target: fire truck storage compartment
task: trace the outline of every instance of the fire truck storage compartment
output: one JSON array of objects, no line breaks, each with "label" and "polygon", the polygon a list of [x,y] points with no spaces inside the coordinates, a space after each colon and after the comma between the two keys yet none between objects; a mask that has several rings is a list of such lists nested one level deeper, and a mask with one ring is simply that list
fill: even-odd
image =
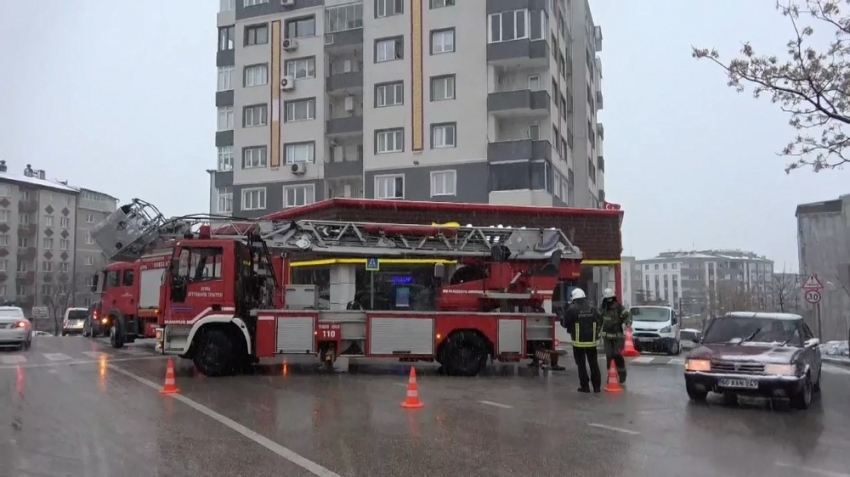
[{"label": "fire truck storage compartment", "polygon": [[555,315],[545,314],[529,314],[525,315],[525,332],[527,341],[553,341],[555,338],[555,332],[556,320]]},{"label": "fire truck storage compartment", "polygon": [[498,326],[498,349],[497,354],[522,354],[524,349],[523,328],[523,319],[499,319]]},{"label": "fire truck storage compartment", "polygon": [[371,316],[367,315],[367,320],[369,331],[369,354],[373,356],[385,356],[408,355],[432,356],[434,352],[434,341],[435,331],[433,318],[403,317],[383,317]]},{"label": "fire truck storage compartment", "polygon": [[160,268],[141,270],[140,285],[139,308],[157,308],[159,304],[160,287],[163,280],[163,274],[166,269]]},{"label": "fire truck storage compartment", "polygon": [[276,351],[278,354],[315,353],[314,339],[315,319],[313,316],[278,316],[276,319]]}]

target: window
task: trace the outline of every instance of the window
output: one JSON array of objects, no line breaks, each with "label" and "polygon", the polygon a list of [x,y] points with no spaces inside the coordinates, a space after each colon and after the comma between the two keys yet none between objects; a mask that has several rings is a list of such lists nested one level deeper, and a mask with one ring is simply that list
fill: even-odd
[{"label": "window", "polygon": [[28,241],[26,237],[18,237],[18,247],[21,248],[27,248],[29,244],[28,245]]},{"label": "window", "polygon": [[66,217],[60,217],[60,227],[63,229],[68,229],[70,226],[70,218]]},{"label": "window", "polygon": [[41,294],[45,296],[51,295],[53,293],[53,289],[51,285],[46,285],[46,284],[41,286]]},{"label": "window", "polygon": [[266,85],[268,80],[268,66],[265,64],[246,66],[244,69],[244,78],[243,76],[244,87],[252,87]]},{"label": "window", "polygon": [[129,287],[127,286],[132,286],[134,282],[134,271],[131,269],[127,269],[123,271],[122,280],[122,286]]},{"label": "window", "polygon": [[374,53],[375,63],[391,61],[403,59],[403,37],[390,38],[380,39],[375,41],[375,51]]},{"label": "window", "polygon": [[3,184],[5,185],[0,185],[0,197],[10,197],[11,195],[11,187],[8,185]]},{"label": "window", "polygon": [[285,145],[285,156],[287,164],[304,163],[311,163],[315,162],[315,142],[306,142],[304,143],[291,143]]},{"label": "window", "polygon": [[0,210],[0,222],[9,222],[11,219],[11,212],[8,210],[3,209],[5,210]]},{"label": "window", "polygon": [[243,127],[246,128],[267,126],[267,118],[268,114],[267,105],[263,104],[261,105],[256,105],[246,106],[243,110]]},{"label": "window", "polygon": [[233,108],[232,106],[224,106],[218,108],[217,130],[220,131],[232,130],[234,121]]},{"label": "window", "polygon": [[235,26],[228,26],[219,28],[219,42],[218,47],[219,51],[224,51],[233,50],[235,45],[234,42],[235,30]]},{"label": "window", "polygon": [[0,259],[0,272],[6,272],[8,268],[8,260],[6,259]]},{"label": "window", "polygon": [[233,90],[233,76],[234,68],[235,67],[231,66],[218,67],[217,92]]},{"label": "window", "polygon": [[314,97],[309,99],[305,99],[293,101],[288,101],[285,103],[286,111],[285,122],[290,122],[310,120],[314,120],[316,111],[316,102]]},{"label": "window", "polygon": [[255,147],[247,147],[243,149],[243,169],[259,168],[263,168],[267,167],[267,146],[257,146]]},{"label": "window", "polygon": [[90,213],[89,213],[86,215],[85,222],[90,224],[95,222],[94,214]]},{"label": "window", "polygon": [[326,24],[325,29],[325,33],[333,33],[347,30],[363,28],[363,6],[362,2],[358,2],[339,6],[326,8],[325,17]]},{"label": "window", "polygon": [[316,23],[315,16],[308,16],[310,17],[305,17],[288,20],[285,23],[285,38],[296,38],[311,37],[316,35]]},{"label": "window", "polygon": [[106,275],[105,283],[104,288],[110,288],[119,286],[119,275],[120,271],[114,270],[112,271],[108,271]]},{"label": "window", "polygon": [[29,224],[31,222],[30,217],[28,214],[20,214],[19,217],[20,224],[25,225]]},{"label": "window", "polygon": [[219,12],[224,12],[235,11],[235,4],[236,0],[220,0],[220,7]]},{"label": "window", "polygon": [[270,3],[269,2],[269,0],[242,0],[243,2],[243,7],[247,7]]},{"label": "window", "polygon": [[17,262],[16,271],[19,272],[27,272],[28,269],[26,261],[19,261]]},{"label": "window", "polygon": [[381,18],[403,14],[403,8],[404,0],[375,0],[375,18]]},{"label": "window", "polygon": [[91,234],[91,232],[88,232],[86,235],[85,240],[85,244],[89,245],[93,245],[95,242]]},{"label": "window", "polygon": [[538,123],[533,123],[528,126],[528,136],[530,140],[536,141],[540,139],[540,127]]},{"label": "window", "polygon": [[528,38],[528,19],[527,10],[523,9],[498,13],[489,15],[489,42],[492,43],[502,42]]},{"label": "window", "polygon": [[447,28],[449,29],[435,30],[431,32],[431,55],[446,53],[450,53],[455,51],[455,28]]},{"label": "window", "polygon": [[456,195],[456,170],[446,170],[444,171],[435,171],[431,172],[431,196],[452,196]]},{"label": "window", "polygon": [[315,187],[312,183],[307,185],[287,186],[283,186],[284,206],[285,208],[301,206],[315,202]]},{"label": "window", "polygon": [[451,148],[456,147],[456,123],[445,123],[441,124],[435,124],[431,126],[431,135],[432,147],[433,149],[440,148]]},{"label": "window", "polygon": [[94,258],[91,256],[86,256],[85,259],[85,264],[86,266],[90,266],[94,265]]},{"label": "window", "polygon": [[6,234],[0,234],[0,246],[9,246],[10,242],[10,235]]},{"label": "window", "polygon": [[221,267],[224,254],[222,247],[205,247],[201,248],[183,249],[178,259],[178,272],[180,276],[184,276],[189,282],[195,282],[220,279],[222,275]]},{"label": "window", "polygon": [[285,65],[286,75],[292,77],[297,80],[315,78],[315,57],[308,57],[306,58],[300,58],[287,61]]},{"label": "window", "polygon": [[59,244],[59,246],[60,250],[65,251],[69,250],[70,241],[66,239],[60,239]]},{"label": "window", "polygon": [[42,264],[42,271],[45,272],[52,272],[53,270],[53,263],[49,261],[43,261]]},{"label": "window", "polygon": [[404,199],[404,175],[389,175],[385,176],[375,176],[375,197],[379,199]]},{"label": "window", "polygon": [[269,40],[269,32],[267,23],[260,25],[246,26],[244,30],[244,42],[245,46],[260,45],[267,44]]},{"label": "window", "polygon": [[241,204],[241,208],[243,211],[258,210],[262,210],[266,208],[266,188],[251,188],[242,190]]},{"label": "window", "polygon": [[375,107],[382,107],[403,105],[404,99],[404,93],[403,82],[395,82],[389,83],[379,84],[375,86]]},{"label": "window", "polygon": [[430,0],[430,9],[441,8],[455,5],[455,0]]},{"label": "window", "polygon": [[217,213],[232,213],[233,209],[232,205],[233,199],[233,194],[232,187],[226,186],[217,189]]},{"label": "window", "polygon": [[231,145],[229,146],[223,146],[218,148],[218,171],[229,171],[233,170],[233,146]]},{"label": "window", "polygon": [[376,154],[393,153],[402,152],[404,149],[404,131],[401,127],[397,129],[380,130],[375,132],[375,146]]},{"label": "window", "polygon": [[540,76],[538,75],[529,75],[528,78],[528,89],[532,91],[539,91],[541,86]]},{"label": "window", "polygon": [[451,100],[455,99],[456,92],[455,89],[455,75],[447,75],[443,76],[431,77],[431,101],[436,101]]},{"label": "window", "polygon": [[70,264],[67,262],[60,262],[59,267],[59,271],[62,272],[68,272],[70,269]]}]

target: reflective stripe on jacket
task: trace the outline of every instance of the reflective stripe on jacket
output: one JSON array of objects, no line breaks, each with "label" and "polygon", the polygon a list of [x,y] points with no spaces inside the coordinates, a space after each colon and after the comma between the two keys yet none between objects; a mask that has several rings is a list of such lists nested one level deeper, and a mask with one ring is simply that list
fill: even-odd
[{"label": "reflective stripe on jacket", "polygon": [[587,347],[596,347],[597,344],[596,339],[598,330],[596,321],[592,323],[592,342],[586,335],[586,333],[583,335],[580,322],[576,320],[575,327],[573,338],[573,347],[578,347],[582,348]]}]

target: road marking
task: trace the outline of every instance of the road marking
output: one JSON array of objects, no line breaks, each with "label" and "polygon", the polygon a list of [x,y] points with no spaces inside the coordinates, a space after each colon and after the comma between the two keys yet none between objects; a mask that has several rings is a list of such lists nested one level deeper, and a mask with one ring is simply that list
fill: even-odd
[{"label": "road marking", "polygon": [[[249,439],[318,477],[341,477],[341,476],[322,466],[267,438],[252,430],[181,394],[171,394],[170,397],[177,400]],[[155,390],[159,390],[159,385],[147,379],[108,363],[107,368],[137,381]]]},{"label": "road marking", "polygon": [[587,425],[592,427],[609,430],[611,431],[618,432],[631,435],[639,435],[641,432],[634,431],[627,429],[609,426],[601,424],[595,423],[588,423]]},{"label": "road marking", "polygon": [[685,360],[682,358],[673,358],[669,360],[668,364],[679,365],[683,365],[685,364]]},{"label": "road marking", "polygon": [[0,356],[0,361],[4,364],[13,365],[11,364],[25,363],[27,360],[25,356],[19,355],[9,355],[5,356]]},{"label": "road marking", "polygon": [[653,357],[648,357],[640,356],[642,357],[637,357],[631,360],[631,362],[638,363],[649,363],[653,362],[655,358]]},{"label": "road marking", "polygon": [[[0,370],[6,369],[29,368],[36,368],[62,366],[84,364],[89,364],[100,363],[100,360],[78,360],[47,363],[31,364],[22,364],[25,360],[21,362],[17,362],[20,364],[0,365]],[[109,362],[118,362],[144,360],[155,359],[165,359],[165,357],[157,355],[155,356],[133,357],[129,358],[109,359]]]},{"label": "road marking", "polygon": [[71,360],[73,359],[69,356],[65,354],[59,353],[44,353],[45,358],[46,358],[51,361],[66,361]]},{"label": "road marking", "polygon": [[482,400],[483,401],[478,401],[479,403],[496,407],[507,409],[511,409],[514,407],[509,405],[508,405],[490,401]]},{"label": "road marking", "polygon": [[808,467],[803,467],[781,462],[775,462],[775,466],[787,468],[810,473],[827,477],[850,477],[850,474],[829,471]]}]

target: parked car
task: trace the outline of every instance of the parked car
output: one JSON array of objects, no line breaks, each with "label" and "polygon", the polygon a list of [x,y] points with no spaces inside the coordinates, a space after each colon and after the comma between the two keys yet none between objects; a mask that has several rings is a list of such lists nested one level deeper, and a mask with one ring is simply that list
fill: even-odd
[{"label": "parked car", "polygon": [[812,402],[813,394],[820,391],[821,365],[820,343],[799,315],[782,313],[734,312],[710,321],[704,333],[700,346],[690,352],[686,360],[684,373],[687,395],[694,401],[704,401],[709,392],[721,393],[727,403],[737,402],[737,395],[748,395],[769,398],[789,398],[793,407],[806,410]]},{"label": "parked car", "polygon": [[7,347],[19,348],[23,350],[28,350],[31,346],[33,335],[32,323],[27,319],[23,311],[20,307],[12,306],[0,306],[0,348]]},{"label": "parked car", "polygon": [[63,321],[62,336],[82,334],[85,322],[88,316],[88,308],[68,308],[65,313]]},{"label": "parked car", "polygon": [[698,347],[702,336],[702,332],[700,330],[691,328],[680,329],[679,336],[680,341],[683,349],[692,349]]}]

